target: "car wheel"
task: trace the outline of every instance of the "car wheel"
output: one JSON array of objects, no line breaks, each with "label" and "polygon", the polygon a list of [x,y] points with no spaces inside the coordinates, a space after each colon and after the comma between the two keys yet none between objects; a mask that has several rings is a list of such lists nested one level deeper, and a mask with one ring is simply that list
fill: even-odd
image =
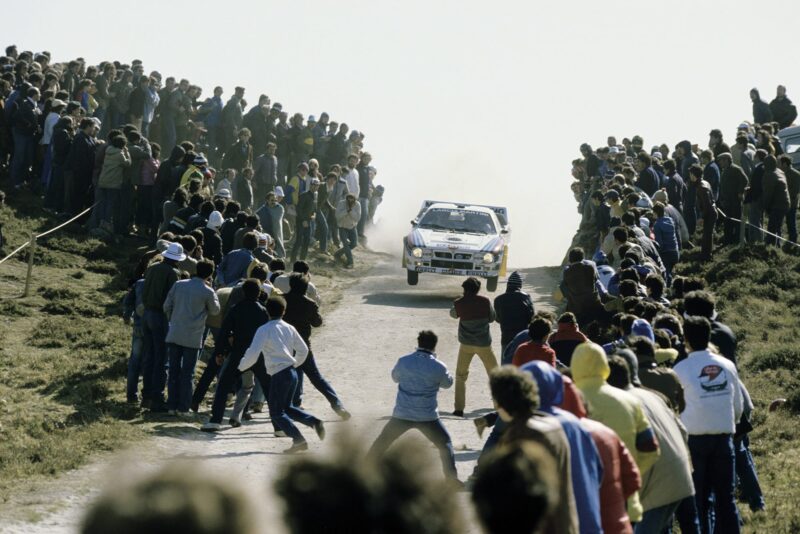
[{"label": "car wheel", "polygon": [[497,289],[498,281],[498,277],[491,277],[487,279],[486,287],[487,291],[492,292],[493,292]]},{"label": "car wheel", "polygon": [[419,276],[419,273],[415,271],[407,270],[407,279],[408,285],[417,285]]}]

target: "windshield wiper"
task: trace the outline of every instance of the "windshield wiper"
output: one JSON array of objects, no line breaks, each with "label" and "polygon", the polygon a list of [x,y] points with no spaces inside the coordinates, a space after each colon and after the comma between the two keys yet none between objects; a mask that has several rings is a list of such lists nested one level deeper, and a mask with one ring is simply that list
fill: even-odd
[{"label": "windshield wiper", "polygon": [[455,231],[451,228],[450,228],[433,223],[426,223],[424,224],[420,224],[419,227],[421,228],[430,229],[434,229],[450,231]]}]

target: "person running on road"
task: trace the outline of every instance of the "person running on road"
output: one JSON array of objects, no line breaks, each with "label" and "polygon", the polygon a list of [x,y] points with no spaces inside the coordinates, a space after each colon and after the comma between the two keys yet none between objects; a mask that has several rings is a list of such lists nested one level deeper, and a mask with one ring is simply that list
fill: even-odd
[{"label": "person running on road", "polygon": [[428,330],[420,331],[417,339],[418,347],[416,351],[400,358],[391,373],[393,379],[398,385],[396,401],[392,416],[368,452],[371,457],[382,454],[393,442],[410,429],[416,429],[423,433],[439,450],[445,474],[449,478],[458,482],[454,451],[451,438],[439,417],[437,398],[438,390],[451,387],[454,381],[445,364],[436,358],[435,349],[439,339],[434,332]]},{"label": "person running on road", "polygon": [[293,419],[314,429],[321,440],[325,439],[325,429],[322,421],[310,414],[292,405],[292,400],[297,383],[297,374],[295,369],[303,364],[309,353],[308,347],[296,329],[282,320],[286,310],[286,302],[282,297],[268,299],[266,309],[271,319],[257,330],[250,346],[246,351],[238,366],[239,371],[245,371],[263,361],[270,376],[268,402],[270,418],[293,442],[292,446],[283,452],[290,454],[307,450],[309,445],[292,421]]}]

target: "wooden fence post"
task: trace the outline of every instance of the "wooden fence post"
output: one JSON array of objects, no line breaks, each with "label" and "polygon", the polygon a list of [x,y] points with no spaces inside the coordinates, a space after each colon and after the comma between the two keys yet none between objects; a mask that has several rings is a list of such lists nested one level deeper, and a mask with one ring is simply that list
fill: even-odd
[{"label": "wooden fence post", "polygon": [[28,254],[29,254],[27,270],[27,274],[25,283],[25,287],[23,297],[28,297],[30,292],[30,287],[31,283],[33,266],[34,260],[34,256],[36,249],[36,234],[31,231],[30,237]]}]

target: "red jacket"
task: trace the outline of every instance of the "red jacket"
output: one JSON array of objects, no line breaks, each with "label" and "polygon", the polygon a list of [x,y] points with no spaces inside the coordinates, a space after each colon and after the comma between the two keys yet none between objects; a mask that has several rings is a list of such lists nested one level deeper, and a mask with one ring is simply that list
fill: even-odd
[{"label": "red jacket", "polygon": [[549,364],[554,367],[556,366],[556,352],[546,344],[530,341],[520,345],[515,352],[512,361],[512,365],[519,367],[533,360],[539,360]]},{"label": "red jacket", "polygon": [[622,441],[613,430],[599,422],[585,418],[580,420],[582,425],[591,434],[600,455],[603,465],[603,481],[600,488],[601,512],[601,520],[604,533],[609,534],[633,534],[629,516],[626,510],[626,499],[641,488],[641,477],[635,461]]}]

